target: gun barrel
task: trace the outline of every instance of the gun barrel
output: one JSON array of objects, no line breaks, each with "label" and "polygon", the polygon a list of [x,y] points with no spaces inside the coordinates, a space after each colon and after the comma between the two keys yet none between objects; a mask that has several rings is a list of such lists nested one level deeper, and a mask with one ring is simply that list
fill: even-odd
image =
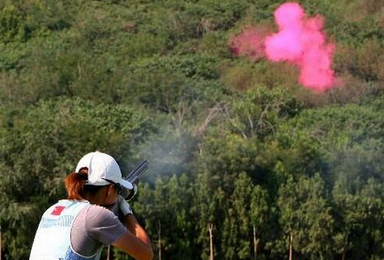
[{"label": "gun barrel", "polygon": [[148,164],[149,164],[147,160],[145,160],[139,164],[136,168],[129,173],[125,179],[128,181],[132,183],[136,181],[148,168]]}]

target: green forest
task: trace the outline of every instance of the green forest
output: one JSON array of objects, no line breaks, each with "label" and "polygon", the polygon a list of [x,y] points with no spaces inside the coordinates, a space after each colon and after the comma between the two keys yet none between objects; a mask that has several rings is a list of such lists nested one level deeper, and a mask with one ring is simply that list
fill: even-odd
[{"label": "green forest", "polygon": [[[288,259],[291,248],[293,260],[382,260],[384,256],[384,0],[297,0],[310,16],[324,16],[324,29],[330,42],[336,46],[332,68],[342,85],[321,93],[306,89],[297,81],[298,71],[294,65],[233,55],[230,40],[248,27],[259,25],[276,32],[273,13],[283,0],[0,0],[0,223],[3,260],[27,260],[40,218],[45,209],[66,195],[63,179],[74,170],[77,162],[86,153],[97,150],[110,154],[118,161],[124,173],[129,173],[141,160],[149,160],[149,169],[140,180],[137,195],[130,203],[136,216],[151,238],[156,260],[267,260]],[[114,249],[113,260],[132,259]]]}]

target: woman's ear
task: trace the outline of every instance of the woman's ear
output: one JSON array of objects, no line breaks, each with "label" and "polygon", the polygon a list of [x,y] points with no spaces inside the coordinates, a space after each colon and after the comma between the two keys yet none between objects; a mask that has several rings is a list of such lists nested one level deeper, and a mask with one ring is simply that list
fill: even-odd
[{"label": "woman's ear", "polygon": [[113,194],[113,185],[108,185],[107,190],[107,196],[109,196]]},{"label": "woman's ear", "polygon": [[109,185],[108,188],[107,195],[109,196],[113,195],[117,192],[114,186],[115,185]]}]

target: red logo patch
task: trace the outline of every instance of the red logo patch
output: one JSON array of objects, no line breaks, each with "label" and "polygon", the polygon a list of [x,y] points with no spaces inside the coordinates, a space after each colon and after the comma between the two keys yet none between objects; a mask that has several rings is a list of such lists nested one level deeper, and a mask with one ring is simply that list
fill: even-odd
[{"label": "red logo patch", "polygon": [[54,210],[52,211],[51,215],[60,215],[65,208],[64,206],[55,206]]}]

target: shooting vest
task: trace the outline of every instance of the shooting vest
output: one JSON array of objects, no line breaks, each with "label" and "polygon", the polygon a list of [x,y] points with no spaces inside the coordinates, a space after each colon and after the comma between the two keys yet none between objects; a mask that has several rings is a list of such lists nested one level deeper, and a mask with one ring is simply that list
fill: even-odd
[{"label": "shooting vest", "polygon": [[86,201],[60,200],[58,203],[50,207],[43,215],[37,230],[31,251],[30,260],[99,260],[102,248],[97,253],[92,256],[85,257],[80,255],[73,250],[70,239],[70,234],[74,220],[81,210],[91,205]]}]

